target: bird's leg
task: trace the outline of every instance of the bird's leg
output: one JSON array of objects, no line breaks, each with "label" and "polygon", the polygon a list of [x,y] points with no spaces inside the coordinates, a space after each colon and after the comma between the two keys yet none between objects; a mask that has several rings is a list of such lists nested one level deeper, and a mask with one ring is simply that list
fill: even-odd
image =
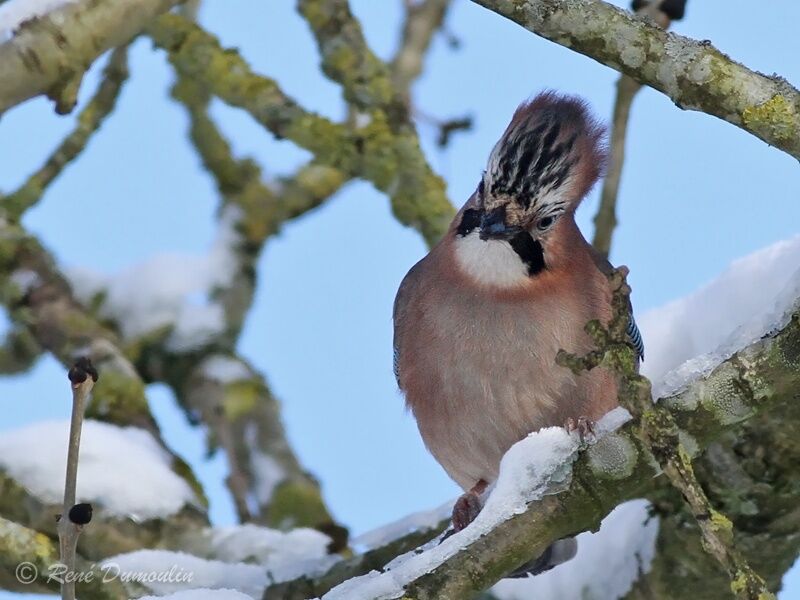
[{"label": "bird's leg", "polygon": [[452,515],[452,522],[455,532],[461,531],[469,525],[478,515],[482,508],[480,496],[487,488],[488,483],[481,478],[471,489],[460,496],[454,505]]},{"label": "bird's leg", "polygon": [[576,419],[568,418],[564,426],[568,433],[572,434],[573,432],[577,431],[581,442],[596,438],[595,429],[595,422],[584,416],[581,416]]}]

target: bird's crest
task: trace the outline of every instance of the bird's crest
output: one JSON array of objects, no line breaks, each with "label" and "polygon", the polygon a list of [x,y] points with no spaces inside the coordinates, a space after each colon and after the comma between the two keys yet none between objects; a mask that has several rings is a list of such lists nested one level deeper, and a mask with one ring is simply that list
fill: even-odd
[{"label": "bird's crest", "polygon": [[601,174],[605,163],[604,129],[590,114],[584,101],[577,97],[561,95],[548,91],[519,106],[506,130],[491,152],[479,190],[486,211],[503,205],[511,218],[515,212],[520,213],[518,220],[535,212],[540,216],[574,210]]}]

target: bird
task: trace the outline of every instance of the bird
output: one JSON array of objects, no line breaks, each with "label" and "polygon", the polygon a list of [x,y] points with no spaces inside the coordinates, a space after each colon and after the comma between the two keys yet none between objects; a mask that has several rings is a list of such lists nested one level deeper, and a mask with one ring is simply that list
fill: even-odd
[{"label": "bird", "polygon": [[[612,267],[584,238],[575,221],[575,210],[602,173],[606,159],[605,130],[581,98],[547,90],[520,105],[491,153],[475,190],[456,215],[444,236],[405,276],[396,295],[393,312],[395,376],[427,449],[464,492],[454,505],[452,523],[456,532],[466,527],[479,513],[481,495],[497,480],[501,458],[513,444],[543,427],[563,426],[591,433],[592,424],[617,405],[617,386],[613,374],[600,367],[578,374],[555,363],[560,349],[582,356],[595,348],[584,327],[594,319],[607,324],[612,317],[612,292],[608,276]],[[644,355],[641,338],[631,317],[628,335],[640,358]]]}]

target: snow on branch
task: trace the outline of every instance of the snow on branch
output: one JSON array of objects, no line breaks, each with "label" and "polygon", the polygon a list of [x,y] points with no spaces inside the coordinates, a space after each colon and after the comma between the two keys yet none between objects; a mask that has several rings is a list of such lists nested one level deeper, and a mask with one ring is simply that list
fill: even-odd
[{"label": "snow on branch", "polygon": [[[123,427],[94,420],[86,420],[83,427],[81,446],[80,475],[77,488],[77,499],[82,502],[90,502],[110,516],[129,518],[138,521],[156,518],[166,518],[176,513],[186,504],[195,505],[199,503],[195,493],[183,478],[173,472],[170,457],[148,431],[134,427]],[[63,475],[66,462],[64,449],[67,445],[68,421],[45,421],[14,430],[0,433],[0,469],[24,487],[43,504],[55,504],[61,500]]]},{"label": "snow on branch", "polygon": [[681,108],[701,111],[720,118],[737,126],[800,160],[800,91],[778,75],[766,76],[736,62],[715,48],[707,41],[698,41],[666,31],[606,2],[593,0],[472,0],[478,4],[517,23],[534,33],[585,55],[665,94]]}]

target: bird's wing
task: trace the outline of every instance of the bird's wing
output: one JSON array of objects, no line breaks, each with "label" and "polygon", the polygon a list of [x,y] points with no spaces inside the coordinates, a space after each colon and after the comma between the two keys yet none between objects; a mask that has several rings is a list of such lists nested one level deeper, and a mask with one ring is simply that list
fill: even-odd
[{"label": "bird's wing", "polygon": [[419,277],[420,266],[422,261],[419,262],[410,270],[401,283],[394,302],[393,313],[394,336],[393,337],[393,368],[395,377],[399,387],[403,387],[400,384],[400,371],[399,367],[401,354],[403,345],[403,333],[410,324],[406,323],[407,311],[407,306],[410,299],[415,291]]},{"label": "bird's wing", "polygon": [[[628,304],[629,310],[629,321],[627,329],[628,340],[637,352],[637,356],[640,361],[644,361],[644,345],[642,337],[634,317],[632,305],[629,300]],[[591,248],[593,258],[596,265],[601,272],[607,275],[613,271],[613,267],[607,259]]]}]

